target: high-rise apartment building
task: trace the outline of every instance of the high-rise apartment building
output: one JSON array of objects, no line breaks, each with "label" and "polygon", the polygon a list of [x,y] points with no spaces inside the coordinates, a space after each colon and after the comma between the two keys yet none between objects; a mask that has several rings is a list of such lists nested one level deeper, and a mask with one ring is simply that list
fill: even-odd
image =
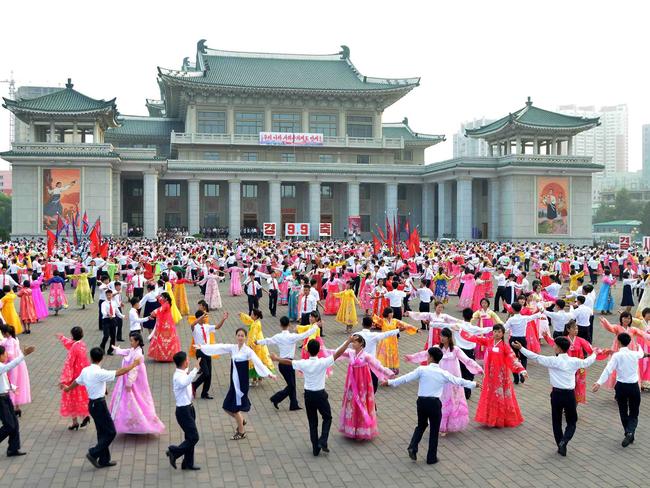
[{"label": "high-rise apartment building", "polygon": [[465,129],[475,129],[492,123],[495,120],[483,118],[482,118],[462,123],[458,132],[453,135],[453,158],[468,157],[488,157],[488,145],[486,141],[482,139],[469,138],[465,134]]}]

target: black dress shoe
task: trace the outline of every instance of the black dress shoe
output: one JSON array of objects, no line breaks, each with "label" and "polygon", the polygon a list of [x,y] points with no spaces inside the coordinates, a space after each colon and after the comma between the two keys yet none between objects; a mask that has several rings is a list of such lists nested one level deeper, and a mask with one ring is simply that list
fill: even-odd
[{"label": "black dress shoe", "polygon": [[177,469],[176,461],[176,457],[172,454],[170,450],[168,449],[165,454],[168,458],[171,466],[175,469]]},{"label": "black dress shoe", "polygon": [[329,453],[330,451],[327,445],[325,445],[319,444],[320,449],[325,453]]},{"label": "black dress shoe", "polygon": [[279,408],[278,403],[272,400],[271,401],[271,402],[277,411],[278,409],[279,411]]},{"label": "black dress shoe", "polygon": [[208,394],[204,395],[201,395],[201,399],[211,400],[215,398],[213,397]]},{"label": "black dress shoe", "polygon": [[315,456],[319,456],[321,449],[322,448],[318,447],[313,449],[313,455]]},{"label": "black dress shoe", "polygon": [[438,463],[438,459],[436,458],[432,460],[427,459],[427,464],[429,464],[429,465]]},{"label": "black dress shoe", "polygon": [[184,470],[192,470],[196,471],[202,469],[198,466],[182,466],[181,469]]},{"label": "black dress shoe", "polygon": [[16,451],[7,451],[7,457],[14,457],[23,456],[27,454],[28,453],[24,452],[18,450]]},{"label": "black dress shoe", "polygon": [[296,407],[294,407],[290,408],[290,411],[293,411],[302,410],[302,407],[298,406]]},{"label": "black dress shoe", "polygon": [[113,461],[110,461],[104,464],[99,464],[99,467],[102,468],[112,467],[117,465],[117,462]]},{"label": "black dress shoe", "polygon": [[634,435],[630,433],[626,433],[625,437],[621,444],[624,448],[629,446],[634,440]]},{"label": "black dress shoe", "polygon": [[567,454],[567,445],[566,441],[562,440],[558,445],[558,452],[560,455],[565,457]]},{"label": "black dress shoe", "polygon": [[411,458],[414,462],[415,461],[417,460],[417,454],[413,449],[409,448],[407,450],[410,460]]},{"label": "black dress shoe", "polygon": [[101,468],[101,466],[98,462],[97,458],[93,457],[89,452],[88,454],[87,452],[86,457],[91,464],[96,468]]}]

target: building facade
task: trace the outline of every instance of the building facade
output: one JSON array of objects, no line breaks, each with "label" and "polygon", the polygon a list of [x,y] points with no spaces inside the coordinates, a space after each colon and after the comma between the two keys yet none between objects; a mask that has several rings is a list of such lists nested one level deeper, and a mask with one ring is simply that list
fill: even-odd
[{"label": "building facade", "polygon": [[67,218],[85,210],[91,220],[101,216],[103,233],[119,234],[124,227],[142,226],[146,236],[154,236],[158,228],[185,227],[193,234],[205,227],[225,227],[231,238],[238,238],[242,228],[274,223],[280,238],[287,223],[309,223],[311,238],[319,237],[319,223],[331,223],[333,237],[343,237],[352,221],[359,222],[363,237],[393,218],[419,226],[423,237],[439,237],[584,241],[591,240],[591,209],[585,198],[591,194],[591,173],[603,169],[588,157],[570,155],[574,137],[598,124],[598,119],[557,114],[534,107],[530,99],[524,108],[494,122],[466,131],[469,138],[486,141],[487,155],[425,164],[424,149],[445,140],[444,136],[416,132],[406,119],[393,123],[383,121],[383,111],[418,86],[420,78],[392,79],[374,78],[360,74],[352,62],[348,47],[333,55],[298,55],[231,52],[208,48],[202,39],[192,62],[186,57],[179,69],[157,69],[161,98],[146,100],[149,116],[120,116],[114,100],[93,100],[74,89],[70,79],[64,89],[34,99],[6,100],[4,105],[29,128],[2,157],[12,164],[14,177],[13,236],[41,235],[56,222],[57,213]]},{"label": "building facade", "polygon": [[642,169],[643,177],[650,185],[650,124],[644,124],[642,127]]},{"label": "building facade", "polygon": [[6,195],[11,196],[12,194],[12,170],[5,170],[0,172],[0,191]]},{"label": "building facade", "polygon": [[466,129],[475,129],[491,123],[495,120],[491,119],[481,118],[462,123],[458,132],[453,135],[453,158],[472,157],[488,157],[488,145],[486,141],[482,139],[469,138],[465,133]]}]

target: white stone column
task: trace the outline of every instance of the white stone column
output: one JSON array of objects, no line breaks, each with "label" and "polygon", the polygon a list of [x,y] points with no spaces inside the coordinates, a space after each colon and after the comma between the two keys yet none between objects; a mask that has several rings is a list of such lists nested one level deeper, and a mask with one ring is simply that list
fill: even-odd
[{"label": "white stone column", "polygon": [[306,132],[304,133],[310,132],[309,123],[309,111],[305,108],[303,108],[302,113],[302,132]]},{"label": "white stone column", "polygon": [[227,133],[231,135],[234,134],[235,130],[234,109],[232,106],[228,106],[226,112],[226,125]]},{"label": "white stone column", "polygon": [[309,194],[308,198],[309,210],[309,218],[311,238],[315,240],[318,240],[319,227],[321,212],[321,196],[320,181],[309,181]]},{"label": "white stone column", "polygon": [[188,182],[188,230],[190,235],[198,234],[200,229],[200,179],[190,179]]},{"label": "white stone column", "polygon": [[498,178],[489,178],[488,183],[488,238],[494,241],[498,240],[500,233],[500,187]]},{"label": "white stone column", "polygon": [[394,182],[390,182],[385,184],[385,210],[386,216],[391,226],[393,225],[394,219],[398,213],[398,184]]},{"label": "white stone column", "polygon": [[382,127],[382,113],[381,111],[377,111],[374,116],[373,119],[373,137],[376,138],[382,138],[383,134]]},{"label": "white stone column", "polygon": [[281,180],[272,180],[268,182],[269,188],[269,221],[276,224],[276,239],[280,239],[283,234],[283,229],[281,229],[282,220],[281,219]]},{"label": "white stone column", "polygon": [[[359,197],[360,193],[360,183],[356,181],[347,183],[347,216],[360,216],[360,201]],[[347,219],[344,223],[344,228],[347,229]]]},{"label": "white stone column", "polygon": [[78,125],[76,121],[74,121],[73,124],[72,138],[72,142],[73,144],[80,143],[82,138],[78,137]]},{"label": "white stone column", "polygon": [[567,155],[573,155],[573,136],[569,136],[567,142]]},{"label": "white stone column", "polygon": [[457,179],[456,206],[456,231],[457,239],[462,240],[468,240],[472,238],[472,177],[460,177]]},{"label": "white stone column", "polygon": [[56,142],[55,125],[54,121],[51,121],[50,124],[50,136],[49,141],[50,143],[54,143]]},{"label": "white stone column", "polygon": [[521,137],[518,136],[516,139],[516,154],[524,154],[522,141]]},{"label": "white stone column", "polygon": [[93,125],[93,143],[95,144],[103,142],[99,140],[99,138],[100,130],[98,122]]},{"label": "white stone column", "polygon": [[534,143],[533,150],[533,154],[535,155],[539,155],[540,151],[539,145],[539,141],[537,137],[535,137],[534,140],[533,145]]},{"label": "white stone column", "polygon": [[346,134],[346,112],[342,109],[340,109],[338,115],[338,123],[337,132],[338,136],[345,136]]},{"label": "white stone column", "polygon": [[186,110],[185,132],[189,133],[193,133],[197,132],[198,125],[197,116],[196,106],[193,104],[188,104]]},{"label": "white stone column", "polygon": [[241,231],[241,180],[229,180],[229,205],[228,209],[229,221],[229,239],[234,240],[239,239]]},{"label": "white stone column", "polygon": [[158,174],[154,171],[144,173],[143,178],[143,229],[144,237],[153,238],[156,236],[158,225]]},{"label": "white stone column", "polygon": [[112,170],[112,175],[112,227],[111,231],[114,236],[119,236],[121,231],[122,214],[121,195],[121,174],[119,170]]},{"label": "white stone column", "polygon": [[557,155],[557,140],[556,138],[552,138],[551,143],[551,155]]},{"label": "white stone column", "polygon": [[433,225],[434,221],[433,216],[434,216],[433,199],[433,193],[431,184],[427,183],[423,183],[421,188],[422,196],[422,220],[421,235],[427,237],[433,237]]},{"label": "white stone column", "polygon": [[438,184],[438,238],[442,238],[446,234],[450,234],[452,229],[452,213],[451,198],[452,190],[448,181],[440,181]]},{"label": "white stone column", "polygon": [[265,118],[264,123],[264,131],[270,132],[272,129],[272,115],[271,106],[266,106],[264,114]]}]

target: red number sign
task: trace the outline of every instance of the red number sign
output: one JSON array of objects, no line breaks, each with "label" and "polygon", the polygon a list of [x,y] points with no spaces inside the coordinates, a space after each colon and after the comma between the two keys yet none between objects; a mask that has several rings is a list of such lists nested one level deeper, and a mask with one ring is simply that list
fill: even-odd
[{"label": "red number sign", "polygon": [[332,233],[332,224],[330,223],[320,223],[319,228],[319,236],[322,237],[331,237]]},{"label": "red number sign", "polygon": [[294,237],[299,236],[308,237],[310,234],[310,223],[285,223],[285,236],[290,237]]},{"label": "red number sign", "polygon": [[619,248],[624,250],[629,248],[631,244],[631,236],[629,235],[619,235]]},{"label": "red number sign", "polygon": [[264,223],[263,226],[263,235],[266,237],[275,237],[276,235],[276,223]]}]

